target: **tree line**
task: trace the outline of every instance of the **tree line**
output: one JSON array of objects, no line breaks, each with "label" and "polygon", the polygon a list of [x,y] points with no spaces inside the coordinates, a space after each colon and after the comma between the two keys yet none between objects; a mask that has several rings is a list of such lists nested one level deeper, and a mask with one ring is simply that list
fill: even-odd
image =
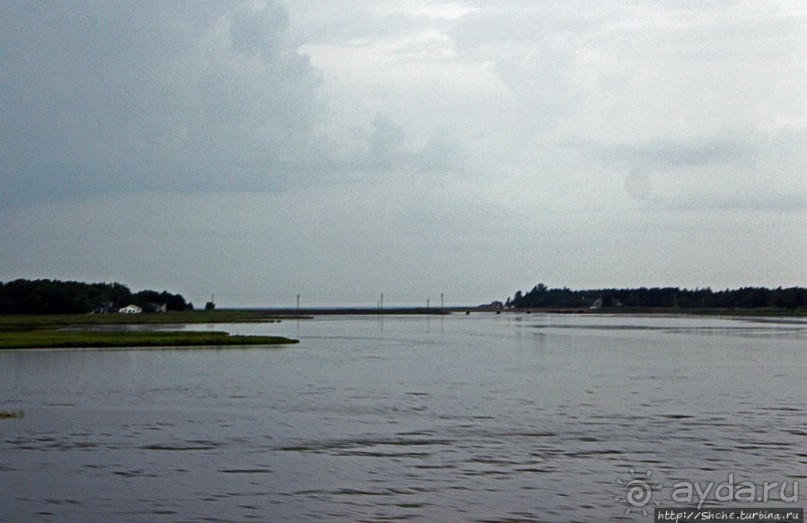
[{"label": "tree line", "polygon": [[161,291],[145,290],[134,293],[125,285],[118,283],[89,283],[43,279],[34,280],[19,279],[5,283],[0,282],[0,314],[63,314],[101,312],[115,312],[120,308],[132,304],[140,307],[146,312],[159,310],[164,306],[165,310],[180,311],[193,309],[193,305],[185,300],[182,295]]},{"label": "tree line", "polygon": [[550,288],[543,284],[538,284],[528,292],[517,291],[512,298],[508,297],[504,307],[521,309],[532,308],[583,308],[616,307],[657,308],[692,308],[745,309],[798,309],[807,307],[807,288],[795,287],[770,289],[761,287],[747,287],[714,291],[710,288],[683,289],[675,287],[647,288],[572,290],[568,288]]}]

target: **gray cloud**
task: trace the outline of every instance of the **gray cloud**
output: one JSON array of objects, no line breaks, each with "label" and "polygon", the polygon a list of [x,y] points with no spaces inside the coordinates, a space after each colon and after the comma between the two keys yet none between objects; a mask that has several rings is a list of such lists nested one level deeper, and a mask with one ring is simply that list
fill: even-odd
[{"label": "gray cloud", "polygon": [[368,139],[369,147],[366,161],[362,162],[364,170],[375,173],[398,173],[402,171],[413,170],[430,173],[455,173],[464,171],[463,150],[447,130],[439,130],[422,145],[413,145],[402,127],[386,115],[378,113],[372,122],[372,130]]},{"label": "gray cloud", "polygon": [[295,177],[314,176],[320,163],[327,160],[327,148],[312,130],[320,108],[318,73],[286,40],[287,15],[280,5],[272,2],[260,10],[247,3],[148,2],[60,4],[27,2],[2,4],[3,86],[0,102],[4,110],[2,131],[5,202],[75,194],[79,196],[114,191],[153,189],[194,190],[219,189],[271,189],[297,182]]},{"label": "gray cloud", "polygon": [[599,144],[583,142],[571,142],[564,145],[619,173],[625,173],[625,190],[635,199],[673,209],[758,210],[793,211],[807,209],[807,192],[802,184],[807,164],[807,132],[782,131],[772,136],[746,131],[729,133],[698,139],[656,139],[642,144]]},{"label": "gray cloud", "polygon": [[607,163],[614,163],[637,168],[659,169],[667,171],[696,166],[722,165],[750,161],[758,154],[756,146],[747,140],[740,141],[723,137],[709,137],[701,140],[693,139],[684,140],[668,139],[657,139],[641,144],[592,145],[582,147],[592,149],[600,161]]},{"label": "gray cloud", "polygon": [[251,2],[148,2],[108,3],[77,2],[73,4],[5,3],[2,8],[4,63],[0,104],[4,108],[2,132],[3,204],[21,204],[70,196],[77,198],[139,190],[201,191],[277,190],[314,184],[338,174],[352,176],[354,171],[389,171],[393,169],[446,169],[458,159],[458,147],[445,130],[418,145],[392,117],[380,111],[351,153],[339,152],[326,136],[323,114],[327,100],[323,93],[322,76],[289,38],[289,16],[283,5],[271,0],[262,6]]}]

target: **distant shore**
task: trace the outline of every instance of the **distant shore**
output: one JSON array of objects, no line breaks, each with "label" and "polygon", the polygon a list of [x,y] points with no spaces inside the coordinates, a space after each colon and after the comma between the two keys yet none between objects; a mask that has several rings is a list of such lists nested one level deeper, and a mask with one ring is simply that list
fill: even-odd
[{"label": "distant shore", "polygon": [[289,318],[342,315],[370,316],[375,315],[429,315],[442,316],[452,314],[488,313],[505,314],[603,314],[648,315],[657,314],[731,316],[800,316],[807,317],[807,309],[749,309],[638,307],[565,308],[506,308],[484,305],[477,306],[453,306],[441,308],[413,307],[391,307],[387,308],[369,307],[332,307],[241,309],[243,311],[252,311],[276,317]]},{"label": "distant shore", "polygon": [[261,312],[270,317],[285,318],[293,318],[321,316],[346,315],[443,315],[475,308],[461,307],[440,308],[432,307],[387,307],[383,308],[375,307],[324,307],[290,308],[245,309],[243,310]]},{"label": "distant shore", "polygon": [[796,316],[807,317],[807,309],[765,309],[695,308],[647,307],[603,307],[592,309],[558,308],[546,309],[540,308],[506,309],[501,312],[516,313],[577,314],[598,314],[651,315],[655,314],[666,315],[740,316]]}]

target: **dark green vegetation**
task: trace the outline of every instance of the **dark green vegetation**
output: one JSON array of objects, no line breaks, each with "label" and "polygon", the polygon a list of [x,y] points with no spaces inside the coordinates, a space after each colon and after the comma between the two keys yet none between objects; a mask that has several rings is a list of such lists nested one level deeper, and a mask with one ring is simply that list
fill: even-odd
[{"label": "dark green vegetation", "polygon": [[181,311],[193,309],[193,305],[189,303],[180,295],[162,291],[145,290],[133,293],[124,285],[117,283],[88,283],[42,279],[38,280],[19,279],[5,283],[0,282],[0,314],[67,314],[97,312],[115,312],[120,308],[132,304],[140,307],[147,312],[163,308],[168,311]]},{"label": "dark green vegetation", "polygon": [[237,323],[246,322],[275,322],[279,319],[261,311],[221,311],[201,312],[188,311],[157,314],[136,314],[130,315],[114,314],[38,315],[0,315],[0,349],[41,348],[101,348],[124,347],[183,347],[260,346],[296,343],[297,340],[271,336],[232,336],[224,332],[203,332],[156,330],[148,325]]},{"label": "dark green vegetation", "polygon": [[145,331],[95,331],[83,330],[75,331],[46,329],[38,330],[0,332],[0,349],[43,348],[103,348],[126,347],[195,347],[244,346],[290,344],[298,341],[280,337],[256,336],[233,336],[225,332]]},{"label": "dark green vegetation", "polygon": [[255,310],[219,310],[215,311],[197,311],[169,312],[156,314],[75,314],[31,315],[12,314],[8,315],[0,315],[0,334],[5,330],[33,328],[56,328],[68,326],[121,325],[209,324],[224,323],[269,323],[276,322],[287,317],[267,311]]},{"label": "dark green vegetation", "polygon": [[567,288],[549,288],[540,283],[527,293],[517,291],[512,299],[508,298],[504,307],[519,309],[588,309],[592,307],[602,308],[665,309],[688,309],[694,311],[711,309],[752,311],[756,312],[773,311],[807,312],[807,288],[797,287],[772,289],[756,287],[748,287],[732,290],[713,291],[709,288],[691,290],[670,287],[662,288],[571,290]]}]

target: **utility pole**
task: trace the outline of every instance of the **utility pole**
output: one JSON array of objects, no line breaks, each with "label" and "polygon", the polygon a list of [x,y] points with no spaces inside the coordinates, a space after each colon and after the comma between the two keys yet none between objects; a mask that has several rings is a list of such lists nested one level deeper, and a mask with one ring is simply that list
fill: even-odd
[{"label": "utility pole", "polygon": [[444,309],[444,295],[442,292],[440,296],[441,304],[441,309]]},{"label": "utility pole", "polygon": [[383,309],[384,303],[384,295],[382,292],[380,296],[379,307],[381,309]]},{"label": "utility pole", "polygon": [[296,307],[298,311],[300,308],[300,294],[297,294],[296,297]]},{"label": "utility pole", "polygon": [[426,307],[428,310],[430,307],[430,298],[427,298],[427,302]]}]

